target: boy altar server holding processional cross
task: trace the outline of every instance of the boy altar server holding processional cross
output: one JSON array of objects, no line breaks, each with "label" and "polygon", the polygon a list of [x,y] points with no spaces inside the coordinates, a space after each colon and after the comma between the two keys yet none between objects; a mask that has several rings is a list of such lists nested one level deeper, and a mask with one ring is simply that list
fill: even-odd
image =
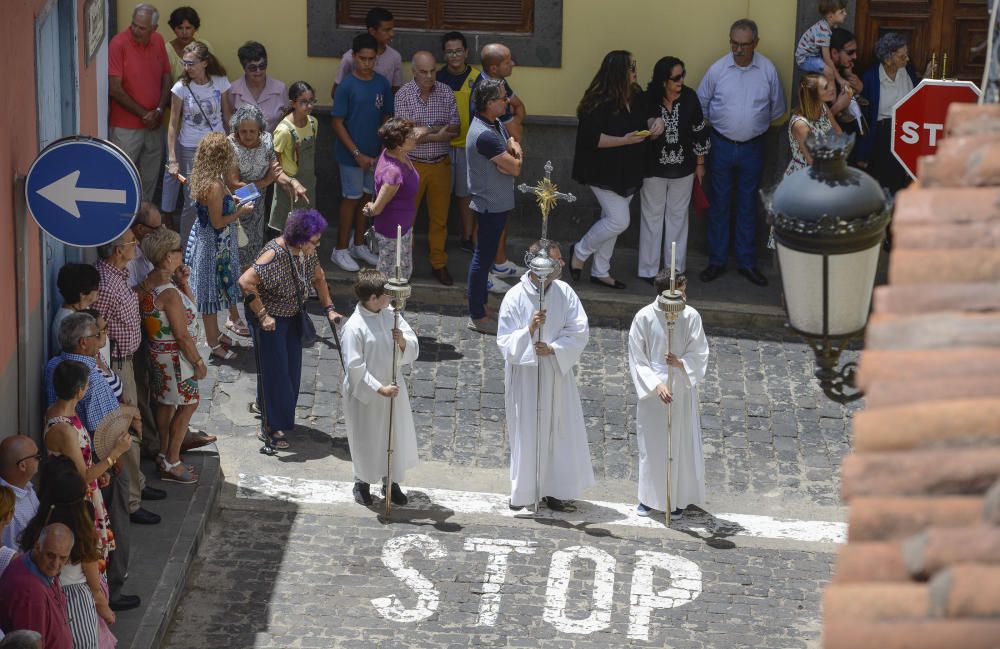
[{"label": "boy altar server holding processional cross", "polygon": [[[705,378],[709,351],[699,312],[685,303],[673,323],[672,339],[668,351],[668,315],[661,309],[660,300],[655,300],[636,314],[629,332],[629,368],[638,396],[636,421],[639,454],[638,515],[647,516],[651,510],[669,511],[671,520],[679,519],[687,505],[703,503],[705,499],[705,475],[699,412],[698,387]],[[653,281],[658,296],[670,290],[670,270],[665,268]],[[684,299],[685,280],[679,275],[676,286],[678,299]],[[668,427],[670,431],[670,442],[668,447]],[[668,426],[668,407],[671,411]],[[669,498],[666,490],[670,482]]]}]

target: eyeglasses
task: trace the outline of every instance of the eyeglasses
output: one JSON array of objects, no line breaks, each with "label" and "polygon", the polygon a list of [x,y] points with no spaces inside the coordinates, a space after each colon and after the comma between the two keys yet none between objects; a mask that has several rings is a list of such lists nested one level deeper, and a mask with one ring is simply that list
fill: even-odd
[{"label": "eyeglasses", "polygon": [[444,51],[445,56],[453,57],[456,56],[461,56],[465,51],[464,47],[459,49],[452,49]]},{"label": "eyeglasses", "polygon": [[185,67],[191,67],[197,65],[197,64],[203,62],[199,59],[194,61],[186,60],[181,59],[181,64]]},{"label": "eyeglasses", "polygon": [[730,39],[730,43],[731,49],[736,51],[752,47],[755,43],[755,41],[743,42],[738,42],[734,40]]},{"label": "eyeglasses", "polygon": [[318,103],[315,99],[313,100],[298,100],[297,103],[304,106],[310,107],[314,106]]},{"label": "eyeglasses", "polygon": [[684,80],[686,76],[686,72],[682,72],[681,74],[673,76],[668,78],[668,80],[674,82],[678,82]]},{"label": "eyeglasses", "polygon": [[266,70],[268,65],[266,61],[259,63],[252,63],[248,64],[244,67],[245,71],[253,73],[253,72],[264,71]]},{"label": "eyeglasses", "polygon": [[41,461],[42,455],[39,451],[38,453],[24,457],[18,460],[14,464],[18,464],[21,462],[31,459],[38,461]]}]

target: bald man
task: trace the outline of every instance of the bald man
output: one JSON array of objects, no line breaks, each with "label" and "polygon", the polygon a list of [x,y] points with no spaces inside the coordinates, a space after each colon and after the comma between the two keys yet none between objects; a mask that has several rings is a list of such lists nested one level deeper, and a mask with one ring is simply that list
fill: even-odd
[{"label": "bald man", "polygon": [[14,559],[0,577],[0,628],[9,631],[24,629],[40,632],[44,638],[43,648],[48,649],[70,649],[73,645],[73,638],[67,617],[67,603],[58,579],[59,573],[68,561],[74,544],[74,535],[68,527],[60,523],[54,523],[42,529],[32,550]]},{"label": "bald man", "polygon": [[40,457],[38,446],[30,437],[23,435],[12,435],[0,441],[0,485],[8,487],[14,491],[16,498],[13,518],[2,533],[2,546],[17,548],[20,534],[37,512],[39,504],[31,479],[38,472]]},{"label": "bald man", "polygon": [[417,51],[412,59],[413,80],[403,85],[395,96],[395,115],[413,122],[418,126],[416,148],[409,154],[420,177],[416,203],[417,209],[426,195],[429,220],[428,243],[432,274],[442,285],[449,286],[454,283],[448,269],[446,248],[448,215],[451,198],[451,177],[450,142],[460,132],[460,121],[454,94],[449,86],[436,80],[436,59],[430,51]]},{"label": "bald man", "polygon": [[[499,119],[510,136],[523,146],[523,123],[526,116],[525,105],[508,84],[507,79],[512,73],[515,63],[509,48],[499,43],[491,43],[484,46],[480,51],[482,72],[472,85],[472,90],[484,79],[499,79],[503,81],[508,103],[504,113]],[[506,244],[507,226],[505,225],[500,237],[494,262],[489,274],[489,283],[491,292],[503,294],[510,286],[499,278],[519,277],[527,269],[509,260],[506,255]],[[475,107],[471,105],[470,114],[475,114]]]}]

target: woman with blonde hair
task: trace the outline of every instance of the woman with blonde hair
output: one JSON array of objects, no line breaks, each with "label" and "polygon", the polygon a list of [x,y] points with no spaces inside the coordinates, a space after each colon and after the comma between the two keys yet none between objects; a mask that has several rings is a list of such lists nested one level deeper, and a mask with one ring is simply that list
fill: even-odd
[{"label": "woman with blonde hair", "polygon": [[237,163],[233,149],[226,136],[220,133],[210,133],[203,138],[198,146],[189,183],[190,195],[196,206],[196,218],[187,242],[184,261],[190,268],[189,283],[196,302],[197,310],[203,317],[206,338],[214,356],[227,360],[236,357],[229,347],[241,346],[238,340],[220,332],[217,312],[228,307],[230,320],[236,321],[240,318],[236,305],[240,296],[237,280],[239,276],[239,256],[236,227],[236,220],[250,214],[255,210],[253,202],[238,204],[223,180]]},{"label": "woman with blonde hair", "polygon": [[791,158],[784,175],[788,176],[798,170],[812,164],[812,157],[806,147],[806,140],[809,135],[825,135],[831,132],[838,134],[843,133],[837,121],[833,119],[827,104],[835,99],[836,92],[835,85],[824,76],[817,74],[804,74],[801,79],[798,92],[799,105],[793,113],[788,126],[791,151]]},{"label": "woman with blonde hair", "polygon": [[[229,82],[225,70],[203,42],[193,41],[184,48],[181,61],[185,71],[171,89],[171,111],[167,134],[167,146],[168,154],[166,171],[176,177],[186,177],[191,174],[195,151],[203,137],[211,132],[226,134],[230,118]],[[186,242],[195,219],[194,196],[189,187],[186,192],[180,223],[181,240]]]}]

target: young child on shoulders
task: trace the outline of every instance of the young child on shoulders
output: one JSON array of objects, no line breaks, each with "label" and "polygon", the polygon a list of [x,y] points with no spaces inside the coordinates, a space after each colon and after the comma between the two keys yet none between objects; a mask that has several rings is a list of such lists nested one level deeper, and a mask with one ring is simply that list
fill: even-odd
[{"label": "young child on shoulders", "polygon": [[833,62],[830,50],[830,42],[833,29],[843,25],[847,17],[846,0],[819,0],[818,9],[821,19],[810,27],[799,39],[795,53],[796,66],[802,71],[807,73],[828,74],[832,73],[839,84],[843,85],[847,83],[841,76]]}]

